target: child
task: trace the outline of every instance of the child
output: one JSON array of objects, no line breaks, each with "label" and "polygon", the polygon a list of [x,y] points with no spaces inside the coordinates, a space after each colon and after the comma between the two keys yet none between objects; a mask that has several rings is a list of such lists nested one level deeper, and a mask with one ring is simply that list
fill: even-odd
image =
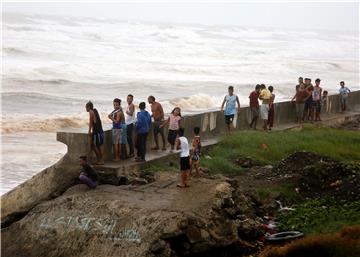
[{"label": "child", "polygon": [[175,107],[171,113],[168,119],[160,125],[160,128],[163,128],[168,122],[169,124],[168,137],[168,141],[171,146],[171,148],[170,152],[173,152],[178,131],[180,127],[181,117],[181,111],[179,107]]},{"label": "child", "polygon": [[108,118],[112,120],[113,124],[112,130],[113,150],[113,152],[114,156],[113,161],[119,161],[121,156],[121,151],[120,147],[122,139],[122,131],[124,120],[124,115],[121,110],[121,100],[117,98],[116,97],[113,101],[114,110],[108,115]]},{"label": "child", "polygon": [[96,155],[97,159],[96,165],[102,165],[104,164],[103,157],[103,152],[104,134],[102,126],[102,124],[98,111],[94,108],[93,107],[93,103],[90,101],[86,103],[86,111],[89,112],[89,128],[88,133],[90,137],[91,141],[91,147],[94,151]]},{"label": "child", "polygon": [[321,101],[322,89],[320,86],[320,81],[321,81],[318,77],[315,81],[315,85],[314,89],[312,93],[313,103],[313,114],[315,111],[315,121],[321,121],[320,115],[321,109]]},{"label": "child", "polygon": [[321,98],[321,103],[322,109],[321,107],[322,112],[327,112],[328,108],[327,107],[327,101],[328,91],[325,90],[323,93],[322,97]]},{"label": "child", "polygon": [[187,183],[188,177],[188,173],[190,169],[190,165],[189,148],[188,141],[186,137],[184,137],[184,129],[180,128],[178,132],[179,136],[179,137],[176,141],[176,148],[177,150],[181,150],[180,153],[180,170],[181,184],[176,185],[181,188],[190,187]]},{"label": "child", "polygon": [[[235,113],[240,111],[240,104],[239,99],[237,95],[233,94],[234,90],[233,86],[229,86],[228,89],[228,95],[225,96],[221,106],[221,110],[222,112],[225,104],[226,103],[224,115],[225,115],[225,123],[227,124],[228,132],[230,133],[234,128],[233,121],[235,114]],[[236,103],[238,104],[238,108],[236,110]]]},{"label": "child", "polygon": [[201,151],[201,140],[199,135],[200,131],[200,128],[198,127],[194,127],[193,131],[194,133],[194,137],[192,141],[191,159],[190,168],[190,172],[189,174],[191,177],[192,173],[192,168],[195,167],[196,173],[195,177],[200,177],[200,167],[199,167]]},{"label": "child", "polygon": [[87,163],[87,157],[85,156],[80,156],[80,165],[82,168],[81,174],[79,176],[79,180],[86,185],[91,188],[96,188],[97,184],[97,180],[98,176],[97,172]]},{"label": "child", "polygon": [[342,81],[340,83],[341,88],[339,89],[340,97],[341,110],[342,112],[346,111],[347,105],[347,99],[350,92],[351,92],[349,88],[345,87],[345,83],[346,82]]},{"label": "child", "polygon": [[269,86],[268,89],[270,91],[271,95],[269,106],[268,119],[269,130],[271,130],[273,126],[274,118],[274,104],[275,94],[273,92],[274,89],[273,86]]}]

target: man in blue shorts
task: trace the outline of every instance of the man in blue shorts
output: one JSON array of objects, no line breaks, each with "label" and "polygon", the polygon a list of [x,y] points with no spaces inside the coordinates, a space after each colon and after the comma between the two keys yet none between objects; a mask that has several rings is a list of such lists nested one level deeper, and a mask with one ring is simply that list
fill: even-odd
[{"label": "man in blue shorts", "polygon": [[94,107],[93,109],[93,104],[90,100],[89,102],[87,102],[85,107],[87,112],[89,112],[89,126],[88,133],[90,138],[92,151],[93,150],[95,152],[97,159],[96,165],[102,165],[104,164],[103,157],[103,152],[104,134],[102,126],[102,123],[98,112]]},{"label": "man in blue shorts", "polygon": [[[225,109],[224,113],[225,117],[225,121],[227,125],[228,131],[229,133],[234,129],[233,120],[236,113],[237,112],[239,112],[240,108],[240,104],[238,96],[234,94],[234,90],[233,86],[229,86],[228,89],[228,95],[225,96],[223,102],[222,101],[221,111],[223,111],[225,104]],[[236,102],[238,105],[238,109],[236,109]]]}]

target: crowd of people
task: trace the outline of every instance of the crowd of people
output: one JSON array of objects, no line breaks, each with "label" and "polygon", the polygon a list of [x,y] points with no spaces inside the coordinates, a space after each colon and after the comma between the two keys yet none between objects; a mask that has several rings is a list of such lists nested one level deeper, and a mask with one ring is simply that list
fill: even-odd
[{"label": "crowd of people", "polygon": [[[193,138],[190,147],[187,139],[184,135],[184,129],[181,125],[182,118],[180,107],[175,107],[166,120],[162,105],[152,96],[147,97],[151,108],[151,115],[146,109],[146,102],[141,102],[138,107],[139,111],[135,113],[134,96],[130,94],[127,97],[127,107],[123,109],[119,97],[113,100],[114,109],[108,116],[112,123],[112,135],[113,161],[117,162],[121,160],[135,157],[136,162],[145,162],[147,138],[152,125],[152,130],[155,144],[151,149],[160,151],[159,134],[162,142],[161,151],[167,151],[164,131],[164,127],[168,125],[168,132],[167,141],[170,146],[170,152],[180,150],[180,166],[181,182],[178,187],[188,187],[188,180],[195,168],[195,176],[200,176],[200,169],[199,165],[201,152],[200,127],[193,127]],[[291,101],[296,105],[296,123],[321,121],[320,115],[323,106],[326,106],[328,93],[320,87],[321,79],[315,79],[315,86],[311,83],[311,79],[300,77],[295,88],[296,92]],[[266,131],[273,129],[275,112],[274,107],[275,95],[273,86],[267,87],[263,84],[257,84],[249,96],[249,101],[251,120],[249,127],[256,130],[259,117],[262,121],[262,128]],[[104,165],[103,155],[104,133],[100,116],[90,100],[86,105],[86,110],[89,114],[89,125],[88,132],[92,148],[97,158],[95,165]],[[234,117],[240,110],[240,103],[239,98],[234,92],[234,86],[228,86],[228,92],[221,105],[228,131],[231,132],[234,128]],[[80,163],[83,168],[79,180],[92,188],[96,187],[97,173],[87,162],[86,156],[80,156]],[[347,100],[350,91],[341,80],[339,92],[342,112],[346,110]],[[135,147],[137,151],[135,156]]]},{"label": "crowd of people", "polygon": [[[162,152],[167,150],[165,139],[164,127],[168,125],[168,132],[167,141],[170,146],[170,153],[176,149],[180,151],[181,184],[177,185],[182,188],[188,186],[187,180],[192,174],[192,169],[195,169],[195,177],[200,176],[200,166],[199,168],[201,143],[199,127],[194,127],[193,132],[194,136],[190,147],[187,139],[184,135],[184,128],[181,127],[181,109],[178,107],[174,108],[166,120],[165,115],[161,104],[157,102],[154,96],[148,96],[148,102],[151,107],[151,115],[146,109],[146,102],[141,102],[138,107],[139,111],[135,112],[135,106],[133,103],[134,96],[130,94],[127,97],[127,108],[123,109],[119,97],[113,100],[113,110],[108,116],[112,123],[112,149],[114,162],[135,157],[135,162],[145,162],[147,138],[152,124],[154,141],[155,145],[150,149],[155,150],[160,150],[159,141],[159,134],[162,141]],[[89,114],[89,123],[88,132],[90,139],[91,147],[95,154],[97,159],[94,165],[104,165],[103,155],[104,133],[99,113],[90,100],[85,106],[86,110]],[[93,189],[97,179],[96,171],[90,167],[85,156],[80,156],[80,164],[83,168],[79,180]],[[88,172],[92,176],[85,177]],[[135,147],[137,151],[135,155]]]}]

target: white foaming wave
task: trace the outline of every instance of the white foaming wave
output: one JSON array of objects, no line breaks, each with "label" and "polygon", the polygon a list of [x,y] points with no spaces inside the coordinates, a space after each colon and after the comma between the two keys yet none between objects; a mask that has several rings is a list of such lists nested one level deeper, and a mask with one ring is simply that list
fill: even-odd
[{"label": "white foaming wave", "polygon": [[197,93],[199,94],[192,95],[188,97],[174,99],[169,101],[170,104],[174,107],[180,107],[182,111],[207,110],[207,109],[219,107],[221,103],[221,97],[216,96],[212,96],[202,93]]},{"label": "white foaming wave", "polygon": [[[8,134],[8,133],[27,132],[55,132],[63,129],[82,128],[87,128],[88,124],[88,115],[85,113],[81,114],[73,115],[62,115],[58,114],[49,116],[49,115],[18,114],[14,114],[8,115],[4,114],[2,117],[1,128],[1,133]],[[103,127],[107,127],[107,123],[108,118],[106,113],[100,113],[101,120],[103,121]]]},{"label": "white foaming wave", "polygon": [[51,117],[38,117],[34,115],[16,115],[12,114],[11,116],[4,115],[2,121],[1,132],[4,133],[29,132],[55,132],[58,130],[66,128],[79,128],[87,126],[87,120],[83,117],[77,116],[54,115]]}]

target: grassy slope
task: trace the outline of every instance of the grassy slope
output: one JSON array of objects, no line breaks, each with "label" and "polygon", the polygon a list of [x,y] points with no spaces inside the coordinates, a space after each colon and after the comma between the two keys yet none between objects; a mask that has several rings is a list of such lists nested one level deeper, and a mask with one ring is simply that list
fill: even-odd
[{"label": "grassy slope", "polygon": [[[259,161],[263,164],[275,164],[293,152],[302,150],[315,152],[324,155],[328,156],[340,161],[345,161],[360,160],[360,136],[359,132],[325,128],[320,129],[316,128],[307,127],[301,131],[288,131],[267,133],[251,131],[242,131],[236,132],[229,136],[224,136],[218,145],[213,148],[208,154],[209,158],[203,157],[201,161],[202,165],[208,167],[212,172],[231,173],[241,172],[241,168],[232,162],[239,156],[249,156]],[[262,148],[262,144],[267,145],[267,149]]]},{"label": "grassy slope", "polygon": [[[201,166],[207,166],[212,173],[239,174],[243,172],[242,168],[235,164],[234,161],[238,156],[249,156],[263,164],[269,164],[274,165],[290,154],[300,150],[310,151],[325,155],[340,161],[348,162],[356,160],[360,160],[360,136],[359,132],[326,128],[318,128],[306,127],[301,131],[287,131],[266,133],[262,132],[248,131],[240,131],[223,137],[219,144],[214,147],[207,153],[203,154],[201,161]],[[268,198],[271,192],[277,192],[286,197],[292,203],[297,203],[296,208],[296,212],[280,216],[279,221],[283,224],[281,229],[298,229],[307,233],[316,233],[333,232],[339,230],[343,224],[360,224],[360,201],[348,203],[334,201],[326,199],[315,199],[305,200],[295,193],[293,185],[288,184],[270,186],[257,189],[260,198]],[[166,163],[153,165],[149,169],[153,171],[178,171],[178,165],[170,166]],[[260,146],[266,144],[267,150]]]},{"label": "grassy slope", "polygon": [[[326,128],[319,129],[317,128],[307,127],[301,131],[288,131],[267,133],[248,131],[243,131],[237,132],[230,136],[224,136],[219,144],[210,150],[208,154],[209,158],[202,158],[201,164],[208,167],[211,171],[217,173],[237,174],[242,172],[242,168],[233,163],[238,156],[249,156],[263,164],[268,164],[275,165],[283,158],[294,152],[303,150],[315,152],[345,162],[360,160],[360,136],[359,132],[350,131]],[[296,212],[286,214],[279,217],[279,220],[282,224],[281,229],[297,229],[309,233],[321,233],[338,231],[343,225],[360,224],[360,202],[358,201],[348,203],[329,199],[303,199],[295,193],[293,186],[288,184],[270,186],[266,187],[258,188],[259,198],[265,198],[272,192],[277,192],[289,199],[289,202],[296,202]],[[267,144],[267,149],[262,148],[262,144]]]}]

